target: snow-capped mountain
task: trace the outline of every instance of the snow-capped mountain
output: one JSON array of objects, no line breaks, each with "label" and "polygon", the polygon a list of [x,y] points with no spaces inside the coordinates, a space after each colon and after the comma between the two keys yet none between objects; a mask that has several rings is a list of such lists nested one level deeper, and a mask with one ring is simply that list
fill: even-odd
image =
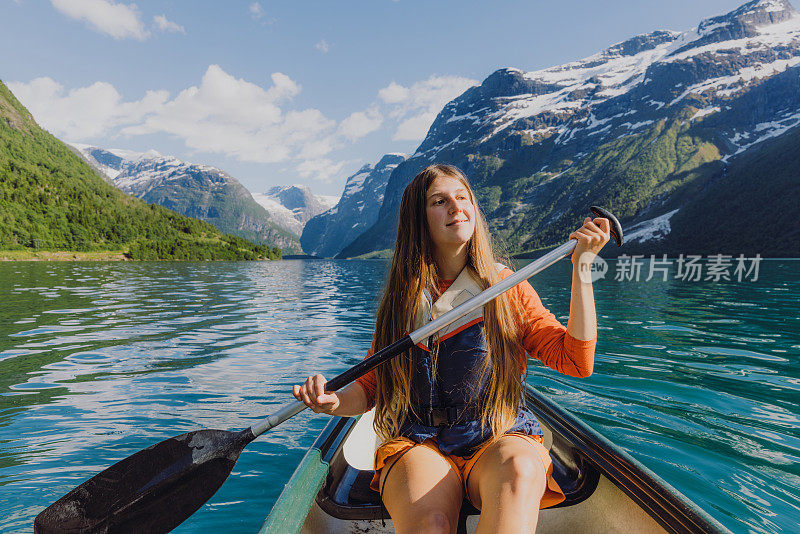
[{"label": "snow-capped mountain", "polygon": [[71,143],[88,162],[101,171],[110,182],[123,191],[151,203],[162,205],[179,213],[204,220],[212,224],[224,232],[235,234],[255,242],[278,246],[288,252],[300,252],[297,238],[274,223],[267,212],[256,202],[244,186],[224,171],[211,166],[184,162],[172,156],[164,156],[153,150],[141,153],[117,149],[107,149],[76,143]]},{"label": "snow-capped mountain", "polygon": [[[534,143],[553,136],[556,145],[581,144],[589,136],[591,144],[628,134],[684,108],[687,103],[703,104],[689,119],[699,119],[717,112],[762,81],[800,63],[800,19],[788,0],[761,0],[748,3],[728,14],[704,20],[698,27],[684,32],[658,31],[635,37],[580,61],[528,73],[515,69],[504,69],[489,77],[481,86],[469,90],[444,108],[415,155],[432,159],[445,149],[474,142],[485,143],[515,134]],[[738,149],[753,142],[739,143],[741,137],[732,132],[731,141]],[[471,134],[464,138],[464,129]]]},{"label": "snow-capped mountain", "polygon": [[340,197],[314,195],[308,187],[303,185],[291,185],[289,186],[277,186],[273,187],[265,193],[253,193],[253,197],[270,215],[272,219],[276,224],[299,237],[309,219],[326,211],[335,205]]},{"label": "snow-capped mountain", "polygon": [[393,246],[397,210],[403,189],[418,171],[434,162],[452,163],[463,169],[471,179],[495,235],[505,240],[514,253],[556,243],[583,219],[589,203],[607,204],[632,225],[649,221],[654,230],[634,235],[642,242],[663,240],[670,232],[669,221],[680,212],[683,196],[702,179],[710,179],[709,169],[721,169],[758,144],[781,135],[800,123],[800,16],[787,0],[754,0],[729,13],[701,21],[697,27],[686,31],[657,31],[629,39],[583,60],[532,72],[507,67],[492,73],[481,85],[471,88],[443,107],[417,151],[391,174],[377,222],[341,252],[346,257]]},{"label": "snow-capped mountain", "polygon": [[389,177],[396,167],[408,158],[407,154],[392,153],[384,155],[377,163],[364,165],[358,172],[347,179],[343,193],[336,206],[313,218],[307,222],[300,239],[303,250],[310,254],[326,257],[332,257],[338,254],[345,245],[349,243],[376,221]]}]

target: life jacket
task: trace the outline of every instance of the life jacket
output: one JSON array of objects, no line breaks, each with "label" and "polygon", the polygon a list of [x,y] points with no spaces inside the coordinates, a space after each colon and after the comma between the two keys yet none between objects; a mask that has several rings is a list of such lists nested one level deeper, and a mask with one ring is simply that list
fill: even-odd
[{"label": "life jacket", "polygon": [[[465,456],[471,453],[492,436],[491,425],[482,425],[481,415],[490,378],[491,363],[488,359],[482,308],[478,308],[411,349],[412,360],[411,411],[401,429],[401,434],[419,443],[434,436],[442,453]],[[412,331],[468,300],[482,291],[478,276],[471,267],[465,267],[456,279],[434,303],[428,290],[424,291],[411,327]],[[542,431],[536,418],[522,402],[516,422],[508,432],[521,432],[532,435],[541,435]],[[438,349],[435,374],[430,351],[434,343]],[[498,270],[506,268],[498,263]]]}]

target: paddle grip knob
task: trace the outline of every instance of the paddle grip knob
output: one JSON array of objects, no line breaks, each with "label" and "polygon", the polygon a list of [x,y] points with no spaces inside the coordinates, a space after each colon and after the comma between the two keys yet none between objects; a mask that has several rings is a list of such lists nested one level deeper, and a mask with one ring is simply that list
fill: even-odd
[{"label": "paddle grip knob", "polygon": [[607,209],[597,206],[591,206],[590,209],[593,213],[599,217],[608,219],[610,222],[610,232],[618,247],[623,245],[623,231],[618,219]]}]

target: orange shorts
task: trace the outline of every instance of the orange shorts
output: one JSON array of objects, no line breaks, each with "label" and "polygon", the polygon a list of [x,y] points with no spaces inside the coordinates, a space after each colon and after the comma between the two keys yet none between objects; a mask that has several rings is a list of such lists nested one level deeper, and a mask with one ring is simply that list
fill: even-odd
[{"label": "orange shorts", "polygon": [[[382,468],[390,466],[407,451],[414,446],[424,446],[442,455],[454,469],[460,479],[464,495],[469,500],[467,488],[470,472],[479,458],[493,442],[489,441],[483,445],[473,454],[465,457],[453,455],[445,455],[439,450],[435,440],[431,438],[419,444],[408,438],[401,437],[383,443],[375,452],[375,473],[371,481],[370,487],[376,491],[381,491],[379,487]],[[538,454],[545,468],[547,481],[546,488],[540,503],[540,509],[551,507],[565,500],[565,495],[552,475],[552,462],[548,450],[543,446],[542,436],[535,436],[514,432],[505,435],[519,437],[531,445]]]}]

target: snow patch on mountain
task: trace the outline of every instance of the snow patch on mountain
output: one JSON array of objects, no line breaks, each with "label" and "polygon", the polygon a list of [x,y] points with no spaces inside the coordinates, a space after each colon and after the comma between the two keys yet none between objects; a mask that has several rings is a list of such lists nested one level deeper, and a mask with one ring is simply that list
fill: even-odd
[{"label": "snow patch on mountain", "polygon": [[719,111],[721,110],[718,106],[710,106],[705,108],[700,109],[695,112],[689,120],[695,120]]},{"label": "snow patch on mountain", "polygon": [[723,157],[721,161],[726,162],[732,157],[743,152],[754,145],[770,138],[776,137],[784,133],[790,129],[800,125],[800,111],[793,113],[788,113],[777,120],[760,123],[756,125],[752,132],[737,133],[729,140],[738,147],[736,151]]},{"label": "snow patch on mountain", "polygon": [[337,204],[341,196],[327,195],[315,195],[318,200],[322,203],[329,209]]},{"label": "snow patch on mountain", "polygon": [[662,239],[668,235],[671,229],[670,224],[670,218],[680,210],[676,209],[659,216],[639,223],[626,230],[625,235],[625,239],[627,243],[636,242],[643,243],[649,241],[658,240]]},{"label": "snow patch on mountain", "polygon": [[139,152],[121,149],[107,149],[79,143],[69,143],[75,148],[89,161],[101,170],[113,183],[117,188],[141,198],[152,188],[165,182],[182,180],[186,174],[191,172],[212,174],[217,177],[212,187],[223,187],[226,182],[234,180],[226,172],[208,165],[188,163],[171,156],[165,156],[154,150]]},{"label": "snow patch on mountain", "polygon": [[272,196],[261,193],[252,193],[254,200],[259,204],[266,209],[275,223],[288,230],[292,233],[299,236],[302,231],[303,223],[295,218],[294,212],[281,204],[279,200]]},{"label": "snow patch on mountain", "polygon": [[668,105],[672,106],[682,100],[689,94],[703,94],[712,91],[716,96],[729,97],[743,90],[749,82],[773,76],[784,71],[788,68],[800,64],[800,55],[789,59],[781,59],[768,63],[761,63],[740,69],[737,74],[709,79],[689,87]]},{"label": "snow patch on mountain", "polygon": [[353,195],[362,191],[365,179],[367,178],[372,170],[372,167],[365,167],[359,172],[348,179],[342,196],[348,196]]}]

